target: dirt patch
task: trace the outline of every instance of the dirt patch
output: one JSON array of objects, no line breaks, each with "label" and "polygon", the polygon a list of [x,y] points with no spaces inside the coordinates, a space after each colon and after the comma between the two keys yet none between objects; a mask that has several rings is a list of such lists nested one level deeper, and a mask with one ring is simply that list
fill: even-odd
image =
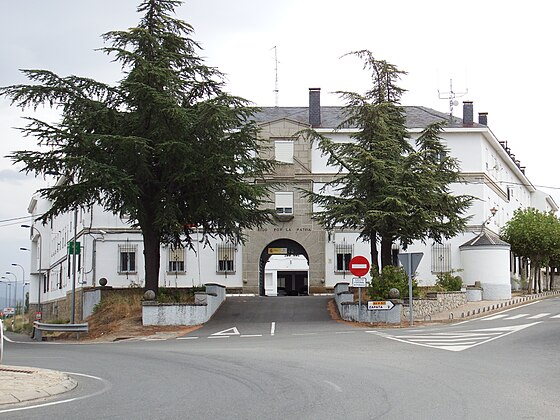
[{"label": "dirt patch", "polygon": [[142,326],[142,315],[141,296],[111,296],[102,302],[92,315],[86,319],[89,329],[88,334],[80,333],[78,339],[76,333],[65,333],[45,334],[46,340],[65,340],[74,341],[107,342],[138,338],[146,338],[159,339],[172,338],[186,334],[202,326]]}]

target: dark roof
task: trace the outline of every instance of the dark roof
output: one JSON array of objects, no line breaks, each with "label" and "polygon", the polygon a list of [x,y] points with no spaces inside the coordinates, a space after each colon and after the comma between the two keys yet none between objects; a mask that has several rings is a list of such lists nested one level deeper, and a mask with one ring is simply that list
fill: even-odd
[{"label": "dark roof", "polygon": [[496,246],[509,246],[508,243],[500,239],[498,235],[490,231],[484,231],[474,238],[461,245],[459,248],[470,247],[495,245]]},{"label": "dark roof", "polygon": [[[288,119],[305,124],[309,124],[309,116],[308,107],[263,107],[255,115],[257,123],[264,123],[282,119]],[[406,114],[407,120],[406,124],[409,129],[417,128],[421,129],[434,122],[449,121],[449,115],[426,107],[418,106],[403,106]],[[323,106],[321,109],[321,128],[336,128],[345,120],[344,107],[338,106]],[[452,121],[448,123],[447,127],[463,127],[461,118],[453,117]],[[472,127],[482,127],[478,124],[474,123]]]}]

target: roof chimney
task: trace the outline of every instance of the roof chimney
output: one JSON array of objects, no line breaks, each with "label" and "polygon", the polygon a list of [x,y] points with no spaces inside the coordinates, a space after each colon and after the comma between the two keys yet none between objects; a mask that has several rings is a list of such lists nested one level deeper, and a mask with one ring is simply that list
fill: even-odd
[{"label": "roof chimney", "polygon": [[479,115],[478,120],[479,124],[486,125],[487,127],[488,123],[488,113],[486,112],[479,112]]},{"label": "roof chimney", "polygon": [[321,127],[321,116],[320,93],[320,88],[309,88],[309,124],[313,127]]},{"label": "roof chimney", "polygon": [[472,127],[473,125],[473,102],[471,101],[463,101],[463,126],[468,127]]}]

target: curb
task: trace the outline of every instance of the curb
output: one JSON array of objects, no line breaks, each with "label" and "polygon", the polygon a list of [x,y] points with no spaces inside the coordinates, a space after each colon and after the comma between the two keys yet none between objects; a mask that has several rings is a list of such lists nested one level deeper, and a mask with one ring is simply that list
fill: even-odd
[{"label": "curb", "polygon": [[[560,291],[549,291],[522,297],[514,298],[507,301],[475,309],[466,312],[461,312],[460,319],[470,318],[471,317],[500,309],[514,306],[542,298],[546,298],[560,295]],[[460,318],[455,318],[453,311],[449,315],[449,320],[454,320]]]},{"label": "curb", "polygon": [[70,391],[76,387],[78,383],[67,375],[61,372],[51,370],[27,367],[0,365],[0,406],[19,403],[28,402],[33,400],[46,398]]}]

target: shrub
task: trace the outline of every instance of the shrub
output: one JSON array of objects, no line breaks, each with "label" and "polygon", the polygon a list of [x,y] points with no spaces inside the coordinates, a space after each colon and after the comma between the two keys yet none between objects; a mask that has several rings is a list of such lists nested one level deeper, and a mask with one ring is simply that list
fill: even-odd
[{"label": "shrub", "polygon": [[[389,292],[391,288],[395,288],[399,290],[400,294],[400,298],[408,297],[409,291],[408,280],[408,276],[403,267],[385,266],[380,275],[375,267],[372,270],[372,279],[368,289],[369,298],[376,300],[384,300],[389,298]],[[413,277],[412,281],[413,291],[413,296],[417,296],[417,282]]]},{"label": "shrub", "polygon": [[453,272],[445,272],[437,275],[436,285],[440,287],[445,291],[460,291],[462,287],[462,278],[457,275],[453,275]]},{"label": "shrub", "polygon": [[203,292],[206,290],[205,286],[200,286],[191,288],[187,290],[183,289],[169,288],[159,288],[157,299],[158,303],[192,303],[194,299],[195,292]]}]

